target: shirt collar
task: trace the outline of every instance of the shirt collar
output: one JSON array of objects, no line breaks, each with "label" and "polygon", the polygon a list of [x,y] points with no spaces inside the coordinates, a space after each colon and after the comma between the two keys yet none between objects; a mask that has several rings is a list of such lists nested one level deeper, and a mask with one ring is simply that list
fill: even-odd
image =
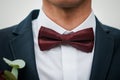
[{"label": "shirt collar", "polygon": [[68,31],[63,28],[59,25],[57,24],[49,18],[47,17],[45,13],[44,13],[42,9],[41,8],[39,15],[37,19],[33,21],[33,22],[37,24],[37,28],[35,29],[39,30],[41,26],[43,26],[47,28],[49,28],[61,34],[64,34],[66,32],[76,32],[80,30],[92,27],[95,34],[95,32],[96,22],[95,17],[93,12],[91,12],[87,19],[81,24],[72,30],[70,31]]}]

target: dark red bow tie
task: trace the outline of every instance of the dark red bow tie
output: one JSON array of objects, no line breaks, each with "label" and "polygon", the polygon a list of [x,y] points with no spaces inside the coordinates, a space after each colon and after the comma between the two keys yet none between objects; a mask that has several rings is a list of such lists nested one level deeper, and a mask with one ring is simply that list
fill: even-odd
[{"label": "dark red bow tie", "polygon": [[66,34],[62,34],[62,35],[53,30],[43,27],[42,26],[39,32],[38,41],[38,42],[40,49],[40,50],[45,51],[43,50],[48,50],[57,46],[62,45],[70,45],[76,48],[77,49],[78,49],[85,52],[91,52],[93,48],[94,42],[94,36],[93,29],[91,28],[85,29],[74,33]]}]

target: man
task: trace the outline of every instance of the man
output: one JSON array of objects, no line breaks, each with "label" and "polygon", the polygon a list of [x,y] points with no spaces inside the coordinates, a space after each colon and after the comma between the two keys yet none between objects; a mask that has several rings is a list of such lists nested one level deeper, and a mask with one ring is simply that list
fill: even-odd
[{"label": "man", "polygon": [[[24,19],[21,23],[15,26],[6,29],[0,30],[0,70],[10,69],[8,65],[3,62],[2,58],[5,57],[12,60],[17,59],[21,59],[25,60],[26,64],[25,68],[20,70],[19,73],[19,80],[120,80],[120,74],[119,76],[120,70],[120,31],[118,30],[105,25],[101,24],[94,15],[94,14],[91,8],[91,0],[43,0],[43,5],[41,10],[35,10],[30,13],[28,17]],[[80,45],[84,45],[82,47],[80,46],[76,48],[76,43],[77,44],[79,44],[80,43],[72,42],[69,41],[73,41],[67,36],[75,35],[80,32],[81,33],[85,33],[84,30],[87,30],[94,33],[90,33],[85,35],[85,36],[80,34],[76,36],[82,35],[80,36],[82,37],[72,37],[74,42],[74,40],[79,42],[77,38],[82,39]],[[44,45],[44,40],[49,39],[59,42],[59,46],[55,44],[55,47],[50,48],[51,44],[52,46],[51,41],[47,41],[50,45]],[[84,38],[88,37],[93,39],[90,39],[92,43],[88,44],[85,45],[85,48],[83,48],[85,43],[89,43],[88,39],[85,41],[81,38],[84,37]],[[61,40],[60,43],[58,38],[62,39]],[[86,47],[91,46],[91,49]],[[91,31],[90,31],[87,29],[91,29]],[[57,34],[57,38],[53,38],[56,37],[56,36]],[[46,49],[47,47],[50,49]]]}]

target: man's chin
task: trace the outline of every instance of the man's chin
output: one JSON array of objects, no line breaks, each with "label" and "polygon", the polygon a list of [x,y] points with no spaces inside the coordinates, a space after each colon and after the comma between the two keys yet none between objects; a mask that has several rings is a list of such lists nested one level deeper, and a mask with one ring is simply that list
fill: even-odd
[{"label": "man's chin", "polygon": [[80,6],[80,4],[78,3],[63,3],[59,4],[54,4],[58,7],[66,9],[69,8],[74,8]]}]

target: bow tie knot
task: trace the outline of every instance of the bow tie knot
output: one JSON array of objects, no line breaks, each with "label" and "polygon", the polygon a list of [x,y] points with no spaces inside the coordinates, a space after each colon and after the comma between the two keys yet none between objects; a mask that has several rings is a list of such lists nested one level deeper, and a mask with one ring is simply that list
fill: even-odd
[{"label": "bow tie knot", "polygon": [[62,45],[70,45],[76,48],[77,49],[81,50],[85,52],[91,52],[93,48],[94,42],[94,37],[93,30],[94,29],[90,28],[83,30],[73,33],[67,34],[60,34],[53,30],[43,27],[42,26],[39,32],[38,41],[38,42],[40,49],[40,50],[45,51],[43,50],[48,50],[57,46]]},{"label": "bow tie knot", "polygon": [[71,34],[64,34],[60,37],[62,39],[60,41],[62,42],[60,43],[64,45],[69,44],[70,40],[70,37],[66,37],[70,35]]}]

